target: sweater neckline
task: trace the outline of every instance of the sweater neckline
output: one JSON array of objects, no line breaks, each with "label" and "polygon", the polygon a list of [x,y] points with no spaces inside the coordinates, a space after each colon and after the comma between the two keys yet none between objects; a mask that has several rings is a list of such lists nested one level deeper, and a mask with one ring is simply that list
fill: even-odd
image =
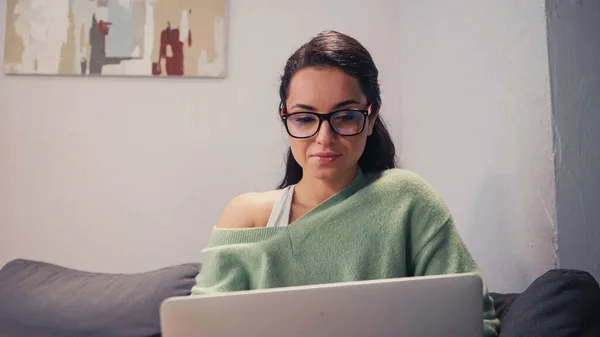
[{"label": "sweater neckline", "polygon": [[280,244],[291,243],[294,255],[297,251],[296,247],[321,223],[312,219],[345,200],[363,187],[365,183],[365,177],[361,169],[359,168],[354,178],[343,188],[335,194],[310,210],[305,214],[287,226],[279,227],[239,228],[232,229],[215,227],[208,244],[208,249],[219,246],[229,244],[239,244],[262,241],[266,239],[271,238],[275,235],[287,233],[285,236],[278,235]]},{"label": "sweater neckline", "polygon": [[287,226],[290,234],[293,252],[296,254],[297,248],[302,242],[317,226],[322,225],[319,221],[314,221],[313,219],[327,210],[345,200],[363,187],[365,183],[365,179],[364,174],[359,167],[355,176],[347,185],[335,194],[330,197],[316,206]]}]

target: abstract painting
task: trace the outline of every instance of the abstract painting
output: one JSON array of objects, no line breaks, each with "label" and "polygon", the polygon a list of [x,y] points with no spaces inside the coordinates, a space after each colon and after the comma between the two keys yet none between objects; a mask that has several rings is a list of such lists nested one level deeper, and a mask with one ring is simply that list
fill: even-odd
[{"label": "abstract painting", "polygon": [[225,77],[226,72],[227,0],[7,0],[6,34],[4,50],[4,72],[8,74],[21,74],[98,76],[176,76]]}]

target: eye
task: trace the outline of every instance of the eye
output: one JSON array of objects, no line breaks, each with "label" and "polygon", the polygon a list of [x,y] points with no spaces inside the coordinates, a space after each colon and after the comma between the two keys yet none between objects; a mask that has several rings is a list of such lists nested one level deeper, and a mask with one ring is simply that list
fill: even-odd
[{"label": "eye", "polygon": [[341,112],[335,115],[335,119],[341,121],[352,121],[357,119],[359,114],[353,111],[343,111],[345,112]]},{"label": "eye", "polygon": [[310,122],[314,121],[314,118],[312,117],[300,117],[295,121],[300,122]]},{"label": "eye", "polygon": [[290,117],[290,120],[295,123],[301,124],[306,123],[312,123],[316,121],[316,117],[310,114],[298,114]]}]

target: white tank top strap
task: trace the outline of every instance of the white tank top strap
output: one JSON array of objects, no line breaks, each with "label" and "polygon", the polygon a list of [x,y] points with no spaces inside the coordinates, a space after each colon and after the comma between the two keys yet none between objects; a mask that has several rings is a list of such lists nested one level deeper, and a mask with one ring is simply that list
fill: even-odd
[{"label": "white tank top strap", "polygon": [[282,190],[282,191],[275,202],[268,221],[266,227],[283,227],[289,225],[289,220],[290,216],[294,190],[294,185],[290,185]]}]

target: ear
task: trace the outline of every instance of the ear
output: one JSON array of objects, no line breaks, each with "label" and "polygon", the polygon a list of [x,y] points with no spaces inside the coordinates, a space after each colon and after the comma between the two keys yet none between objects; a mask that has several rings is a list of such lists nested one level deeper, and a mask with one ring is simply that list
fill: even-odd
[{"label": "ear", "polygon": [[278,116],[279,118],[286,113],[285,107],[283,102],[280,102]]},{"label": "ear", "polygon": [[368,118],[368,136],[371,136],[373,132],[376,120],[377,120],[380,108],[374,109],[376,110],[371,110],[371,105],[368,109],[372,111],[371,112]]}]

